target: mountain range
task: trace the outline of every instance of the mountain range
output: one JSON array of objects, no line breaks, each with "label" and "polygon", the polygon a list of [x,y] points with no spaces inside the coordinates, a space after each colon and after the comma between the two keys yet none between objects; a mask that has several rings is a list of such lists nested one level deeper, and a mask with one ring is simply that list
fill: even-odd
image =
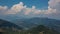
[{"label": "mountain range", "polygon": [[[42,32],[45,31],[45,33],[49,34],[48,33],[50,34],[50,31],[53,34],[53,33],[56,33],[57,34],[58,32],[60,33],[60,20],[56,20],[56,19],[49,19],[49,18],[39,18],[39,17],[35,17],[35,18],[16,19],[16,20],[10,22],[11,21],[3,20],[3,19],[0,19],[0,31],[1,31],[1,29],[2,29],[8,32],[9,31],[9,34],[13,34],[14,33],[14,34],[17,34],[18,33],[19,34],[19,31],[21,33],[21,32],[25,32],[26,33],[26,32],[32,32],[33,33],[33,32],[37,32],[38,33],[38,32]],[[14,32],[15,30],[17,30],[16,32]],[[42,27],[44,27],[42,28]],[[42,25],[42,26],[41,26]],[[40,28],[41,28],[41,29]],[[14,30],[14,31],[13,30]]]},{"label": "mountain range", "polygon": [[23,19],[17,19],[13,22],[16,24],[22,27],[26,28],[30,28],[35,27],[39,25],[43,25],[48,27],[51,28],[56,29],[54,30],[60,31],[60,20],[52,19],[47,18],[43,18],[35,17],[35,18]]}]

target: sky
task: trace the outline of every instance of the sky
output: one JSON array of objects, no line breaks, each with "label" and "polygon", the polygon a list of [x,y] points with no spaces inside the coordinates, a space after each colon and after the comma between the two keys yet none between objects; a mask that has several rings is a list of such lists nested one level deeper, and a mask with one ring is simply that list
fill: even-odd
[{"label": "sky", "polygon": [[60,0],[0,0],[0,18],[5,19],[11,20],[14,19],[26,18],[35,17],[46,17],[55,19],[59,19],[60,21]]},{"label": "sky", "polygon": [[26,5],[28,5],[26,6],[31,8],[31,6],[36,6],[37,8],[38,9],[47,8],[48,4],[48,0],[0,0],[0,5],[4,6],[7,5],[8,7],[12,7],[14,4],[18,4],[19,2],[23,2],[25,6]]}]

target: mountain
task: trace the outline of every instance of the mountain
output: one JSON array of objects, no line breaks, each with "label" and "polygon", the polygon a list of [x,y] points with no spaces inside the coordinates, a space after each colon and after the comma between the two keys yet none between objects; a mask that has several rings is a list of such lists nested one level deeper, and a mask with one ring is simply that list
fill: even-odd
[{"label": "mountain", "polygon": [[19,20],[18,18],[15,22],[15,23],[20,26],[26,28],[30,28],[35,27],[39,25],[43,25],[48,27],[51,28],[56,29],[54,30],[60,31],[60,20],[52,19],[47,18],[43,18],[35,17],[35,18],[23,19]]},{"label": "mountain", "polygon": [[9,30],[7,31],[11,30],[12,32],[12,29],[18,30],[22,30],[22,27],[19,26],[15,24],[5,20],[0,19],[0,30],[4,30],[2,31]]},{"label": "mountain", "polygon": [[[14,21],[14,23],[8,21],[0,19],[0,32],[2,28],[5,31],[8,32],[8,34],[13,34],[14,33],[14,34],[19,34],[19,33],[22,33],[25,32],[26,33],[26,32],[29,33],[30,32],[34,33],[34,32],[38,32],[36,34],[38,34],[40,32],[40,33],[42,32],[42,33],[45,33],[48,34],[49,33],[49,34],[60,34],[60,33],[57,32],[60,32],[60,20],[56,20],[56,19],[49,19],[49,18],[38,18],[38,17],[35,17],[35,18],[29,18],[29,19],[18,19]],[[28,30],[25,30],[25,29],[28,29]],[[41,25],[43,25],[42,27]],[[23,28],[24,28],[24,31]],[[13,30],[15,30],[13,31]],[[17,31],[16,30],[17,30]],[[7,34],[7,33],[6,34]]]}]

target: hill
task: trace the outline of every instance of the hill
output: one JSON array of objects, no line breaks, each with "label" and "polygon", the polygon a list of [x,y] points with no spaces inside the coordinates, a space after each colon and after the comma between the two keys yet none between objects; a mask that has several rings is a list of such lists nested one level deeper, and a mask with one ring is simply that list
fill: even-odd
[{"label": "hill", "polygon": [[18,18],[15,22],[16,24],[22,27],[27,28],[31,28],[39,25],[43,25],[49,27],[49,28],[53,28],[58,31],[60,31],[60,20],[52,19],[46,18],[42,18],[37,17],[33,18],[25,19],[19,20]]},{"label": "hill", "polygon": [[44,25],[40,25],[38,26],[33,28],[29,30],[30,34],[60,34],[59,32],[53,29],[50,29],[44,26]]},{"label": "hill", "polygon": [[1,34],[1,32],[5,34],[8,34],[19,33],[17,32],[23,30],[23,28],[15,24],[5,20],[0,19],[0,34]]}]

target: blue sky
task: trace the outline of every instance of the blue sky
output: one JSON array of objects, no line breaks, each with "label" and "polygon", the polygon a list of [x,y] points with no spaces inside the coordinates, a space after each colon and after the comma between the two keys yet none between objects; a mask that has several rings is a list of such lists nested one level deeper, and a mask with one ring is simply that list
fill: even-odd
[{"label": "blue sky", "polygon": [[28,7],[35,6],[36,6],[37,9],[47,9],[48,4],[48,0],[0,0],[0,5],[4,6],[8,6],[10,9],[11,6],[20,2],[23,2],[25,6],[26,4]]},{"label": "blue sky", "polygon": [[[60,0],[0,0],[0,18],[9,19],[13,19],[11,18],[15,19],[16,18],[20,19],[21,17],[25,18],[34,17],[46,17],[56,19],[60,19]],[[9,18],[7,18],[7,17],[8,17]]]}]

